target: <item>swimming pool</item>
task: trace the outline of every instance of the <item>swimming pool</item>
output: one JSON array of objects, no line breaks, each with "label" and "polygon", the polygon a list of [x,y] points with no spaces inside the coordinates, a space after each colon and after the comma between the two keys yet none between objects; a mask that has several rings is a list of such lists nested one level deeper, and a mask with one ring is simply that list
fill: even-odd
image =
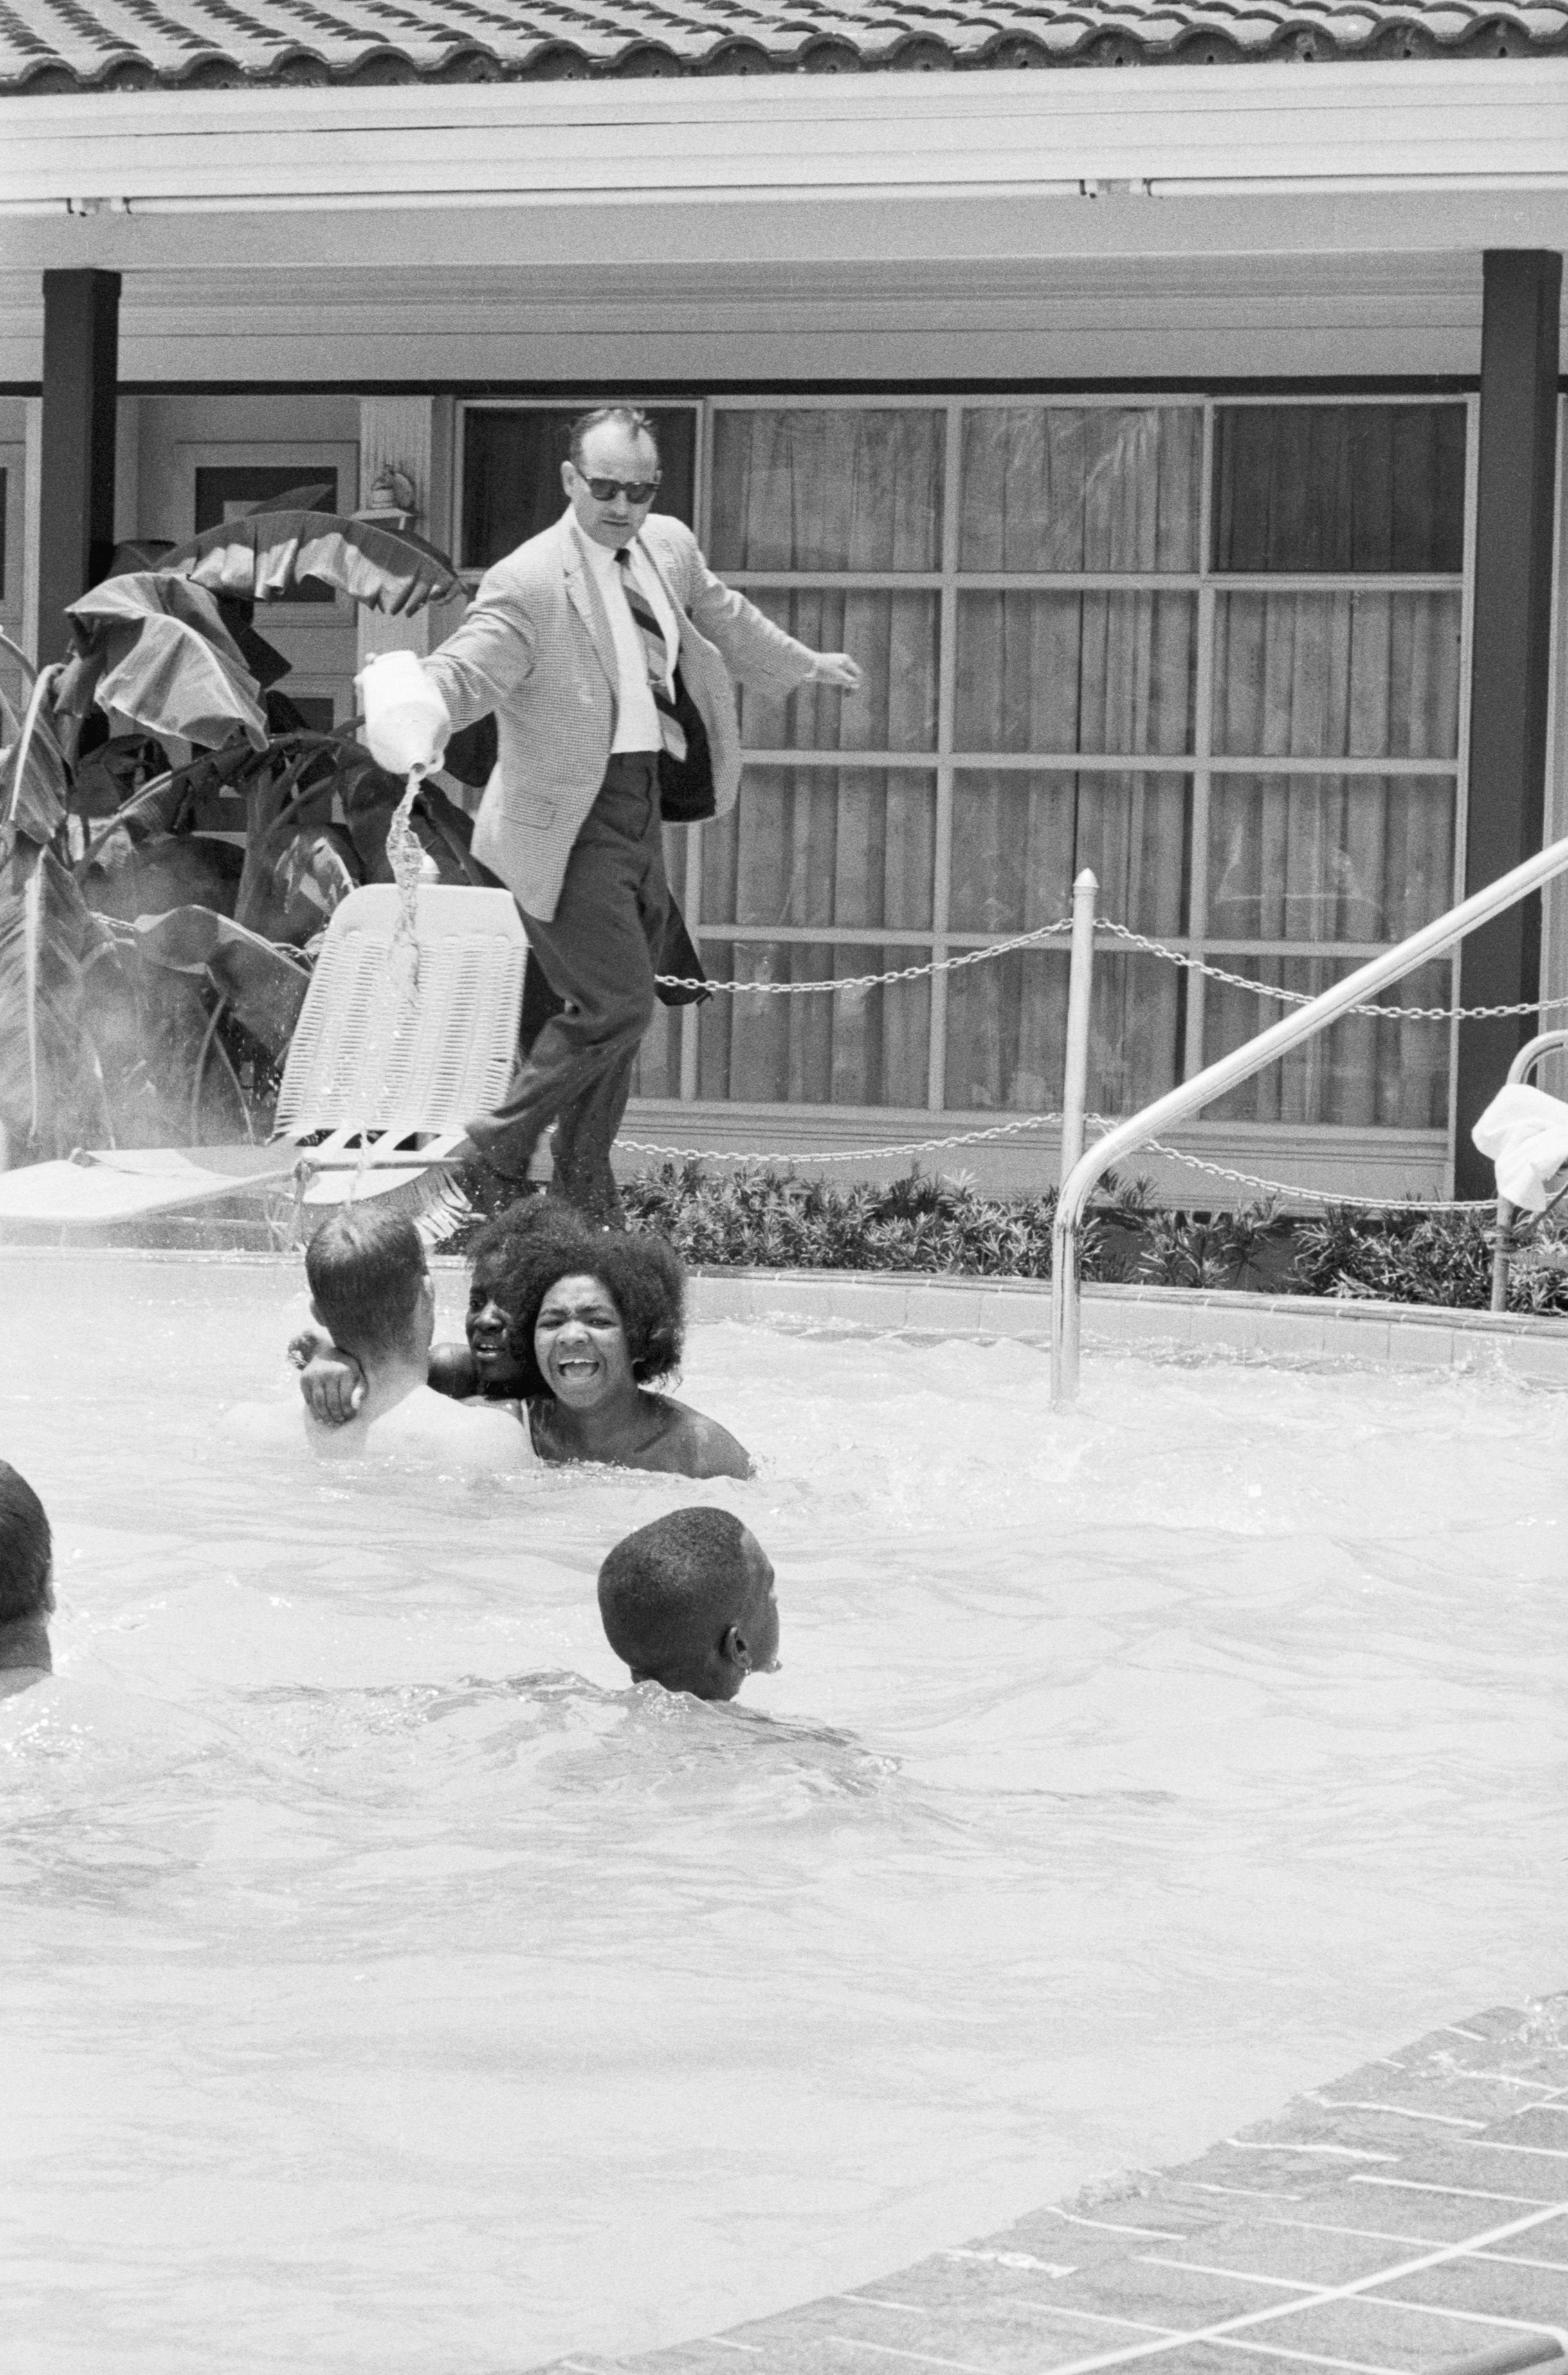
[{"label": "swimming pool", "polygon": [[[6,2322],[27,2375],[448,2369],[501,2375],[565,2349],[633,2350],[864,2279],[1116,2169],[1173,2160],[1436,2021],[1562,1982],[1561,1679],[1568,1639],[1568,1400],[1502,1380],[1090,1357],[1079,1409],[1053,1417],[1040,1351],[714,1326],[694,1331],[684,1389],[766,1458],[744,1485],[557,1471],[487,1487],[242,1459],[211,1421],[227,1400],[275,1389],[292,1270],[258,1263],[0,1255],[0,1447],[41,1490],[57,1527],[57,1680],[0,1707],[6,2194],[15,2213]],[[723,1500],[752,1522],[779,1567],[784,1669],[727,1710],[627,1692],[598,1629],[592,1577],[611,1539],[683,1497]]]}]

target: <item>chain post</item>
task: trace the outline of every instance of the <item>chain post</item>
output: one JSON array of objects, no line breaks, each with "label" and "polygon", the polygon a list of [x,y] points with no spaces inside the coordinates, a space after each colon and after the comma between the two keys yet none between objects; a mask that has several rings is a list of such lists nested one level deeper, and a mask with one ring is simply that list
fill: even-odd
[{"label": "chain post", "polygon": [[1058,1218],[1053,1233],[1051,1364],[1052,1407],[1061,1407],[1077,1397],[1079,1365],[1080,1313],[1078,1230],[1061,1225],[1060,1189],[1082,1155],[1091,1008],[1097,877],[1086,868],[1074,881],[1061,1156],[1058,1181]]},{"label": "chain post", "polygon": [[1061,1144],[1058,1186],[1065,1180],[1083,1152],[1093,978],[1095,915],[1099,885],[1095,874],[1086,867],[1074,880]]}]

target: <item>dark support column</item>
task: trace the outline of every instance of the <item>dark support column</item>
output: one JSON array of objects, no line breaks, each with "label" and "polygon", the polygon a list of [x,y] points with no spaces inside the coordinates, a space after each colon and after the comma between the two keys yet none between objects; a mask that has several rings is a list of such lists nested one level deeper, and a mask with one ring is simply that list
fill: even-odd
[{"label": "dark support column", "polygon": [[61,658],[70,646],[62,606],[80,596],[106,572],[113,551],[119,274],[93,269],[45,271],[40,540],[39,659]]},{"label": "dark support column", "polygon": [[[1553,251],[1497,251],[1485,254],[1466,873],[1466,894],[1487,885],[1542,845],[1544,805],[1562,256]],[[1471,1199],[1494,1193],[1493,1167],[1470,1143],[1471,1124],[1503,1081],[1509,1059],[1538,1026],[1535,1017],[1460,1024],[1456,1116],[1456,1195]],[[1533,896],[1466,939],[1460,959],[1462,1005],[1510,1004],[1537,996],[1539,987],[1540,901]]]}]

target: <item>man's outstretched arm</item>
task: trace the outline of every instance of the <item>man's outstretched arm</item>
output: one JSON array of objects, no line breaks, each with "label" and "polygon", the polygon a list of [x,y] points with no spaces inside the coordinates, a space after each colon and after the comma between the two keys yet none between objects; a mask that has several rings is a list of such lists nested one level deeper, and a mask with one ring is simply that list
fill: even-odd
[{"label": "man's outstretched arm", "polygon": [[720,650],[735,677],[789,691],[811,682],[830,684],[847,691],[857,691],[865,679],[860,667],[848,653],[818,653],[790,635],[741,594],[714,575],[693,538],[684,556],[687,574],[684,603],[694,625]]}]

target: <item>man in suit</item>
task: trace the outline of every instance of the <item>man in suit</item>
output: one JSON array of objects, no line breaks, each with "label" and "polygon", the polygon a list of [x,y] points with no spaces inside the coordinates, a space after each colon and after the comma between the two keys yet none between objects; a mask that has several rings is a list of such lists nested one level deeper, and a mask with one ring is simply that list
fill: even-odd
[{"label": "man in suit", "polygon": [[619,1226],[621,1213],[608,1155],[626,1105],[636,1051],[654,1012],[655,963],[670,904],[662,856],[659,779],[711,774],[711,813],[725,813],[738,795],[741,748],[732,677],[784,693],[810,681],[856,691],[862,671],[848,655],[813,653],[714,577],[685,525],[652,510],[660,478],[657,444],[645,415],[629,407],[604,407],[576,422],[562,478],[570,507],[561,519],[489,570],[463,622],[422,667],[447,715],[421,748],[379,727],[373,667],[366,675],[367,738],[374,756],[395,770],[437,763],[448,731],[494,711],[499,755],[475,826],[473,851],[514,893],[536,959],[564,1010],[545,1023],[495,1111],[466,1125],[472,1150],[504,1178],[521,1184],[538,1137],[550,1121],[556,1188],[591,1218]]}]

